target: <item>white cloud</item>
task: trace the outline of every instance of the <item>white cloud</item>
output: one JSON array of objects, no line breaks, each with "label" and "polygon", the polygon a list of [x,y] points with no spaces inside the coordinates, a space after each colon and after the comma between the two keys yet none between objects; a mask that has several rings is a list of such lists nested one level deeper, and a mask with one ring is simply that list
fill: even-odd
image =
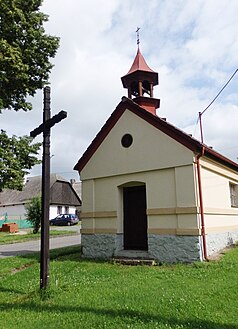
[{"label": "white cloud", "polygon": [[[120,78],[128,72],[136,53],[136,28],[140,25],[140,47],[147,62],[152,69],[160,73],[160,85],[154,89],[156,97],[161,98],[161,107],[157,113],[179,127],[193,133],[198,112],[203,110],[215,96],[237,67],[238,40],[237,35],[237,22],[238,2],[234,0],[175,0],[128,1],[118,0],[57,0],[57,6],[53,0],[45,0],[42,11],[50,15],[46,28],[47,32],[61,37],[60,47],[54,61],[55,66],[52,71],[50,79],[52,91],[52,115],[63,109],[68,112],[68,118],[55,126],[52,130],[51,144],[52,158],[52,172],[57,172],[68,178],[78,176],[73,170],[74,165],[115,108],[126,91],[122,86]],[[238,73],[223,93],[203,116],[205,142],[220,150],[234,159],[238,156],[237,137],[238,102],[236,89],[238,78]],[[11,134],[26,135],[42,121],[42,92],[40,91],[33,100],[34,110],[30,113],[22,113],[4,112],[1,116],[1,126]],[[40,166],[35,167],[32,174],[40,174]]]}]

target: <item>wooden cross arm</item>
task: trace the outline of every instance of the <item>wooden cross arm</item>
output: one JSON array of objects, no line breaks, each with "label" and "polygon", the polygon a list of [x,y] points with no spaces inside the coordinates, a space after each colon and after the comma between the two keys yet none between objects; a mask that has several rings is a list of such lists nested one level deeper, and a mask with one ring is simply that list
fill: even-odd
[{"label": "wooden cross arm", "polygon": [[46,121],[40,125],[32,131],[30,132],[30,136],[34,138],[35,137],[43,132],[43,133],[50,129],[52,127],[57,123],[66,118],[67,116],[67,112],[62,110],[57,114],[55,115],[50,119]]}]

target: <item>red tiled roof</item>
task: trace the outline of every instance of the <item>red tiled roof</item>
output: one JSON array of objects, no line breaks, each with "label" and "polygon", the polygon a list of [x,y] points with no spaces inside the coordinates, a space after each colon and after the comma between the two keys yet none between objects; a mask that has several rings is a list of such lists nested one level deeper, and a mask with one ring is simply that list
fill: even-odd
[{"label": "red tiled roof", "polygon": [[128,75],[134,72],[139,70],[149,72],[154,72],[147,64],[142,54],[141,53],[139,47],[136,56],[132,65],[128,73],[126,74]]}]

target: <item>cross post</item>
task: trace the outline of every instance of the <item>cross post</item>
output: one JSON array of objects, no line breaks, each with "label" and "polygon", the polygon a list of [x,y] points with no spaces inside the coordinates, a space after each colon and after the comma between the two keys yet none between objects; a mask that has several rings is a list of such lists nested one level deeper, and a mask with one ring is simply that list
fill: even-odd
[{"label": "cross post", "polygon": [[46,289],[48,284],[49,278],[49,218],[50,196],[50,130],[54,125],[62,120],[67,117],[67,112],[61,111],[56,115],[51,118],[50,101],[50,87],[46,86],[44,89],[43,123],[32,131],[30,133],[30,137],[35,137],[43,132],[43,147],[42,170],[42,207],[41,230],[41,239],[40,262],[40,289]]}]

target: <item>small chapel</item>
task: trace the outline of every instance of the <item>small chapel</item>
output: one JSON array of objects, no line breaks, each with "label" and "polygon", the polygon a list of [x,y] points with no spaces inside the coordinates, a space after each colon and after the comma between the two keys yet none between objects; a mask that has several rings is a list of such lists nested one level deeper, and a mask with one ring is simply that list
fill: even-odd
[{"label": "small chapel", "polygon": [[129,72],[121,78],[122,84],[129,94],[124,96],[73,169],[79,172],[82,183],[82,249],[83,257],[108,259],[117,257],[141,259],[153,259],[159,262],[173,263],[178,262],[190,262],[207,260],[214,254],[238,241],[238,164],[225,157],[168,122],[159,116],[160,99],[154,98],[154,89],[159,83],[158,73],[152,70],[147,64],[138,46],[138,50]]}]

